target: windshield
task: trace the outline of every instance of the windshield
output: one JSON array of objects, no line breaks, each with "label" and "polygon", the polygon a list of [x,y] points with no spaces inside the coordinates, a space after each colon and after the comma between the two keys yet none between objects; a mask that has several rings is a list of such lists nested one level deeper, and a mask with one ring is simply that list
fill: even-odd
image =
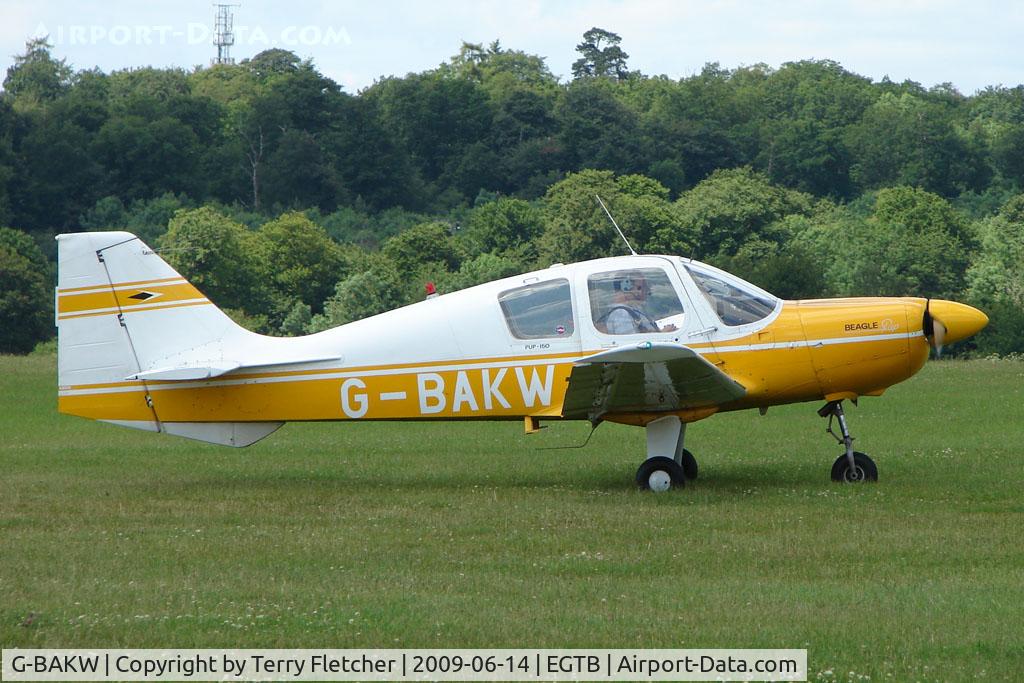
[{"label": "windshield", "polygon": [[705,298],[723,323],[728,326],[737,326],[756,322],[768,316],[776,307],[777,299],[763,290],[734,276],[706,265],[695,262],[684,262],[684,266],[690,274]]}]

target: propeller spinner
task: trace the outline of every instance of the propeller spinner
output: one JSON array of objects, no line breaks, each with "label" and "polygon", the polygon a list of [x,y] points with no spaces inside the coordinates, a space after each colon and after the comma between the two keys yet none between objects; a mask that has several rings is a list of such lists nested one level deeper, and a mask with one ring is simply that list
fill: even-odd
[{"label": "propeller spinner", "polygon": [[929,299],[926,305],[923,323],[923,330],[927,339],[936,352],[937,356],[941,356],[944,345],[972,336],[982,329],[988,322],[988,316],[977,309],[967,305],[951,301],[935,299]]}]

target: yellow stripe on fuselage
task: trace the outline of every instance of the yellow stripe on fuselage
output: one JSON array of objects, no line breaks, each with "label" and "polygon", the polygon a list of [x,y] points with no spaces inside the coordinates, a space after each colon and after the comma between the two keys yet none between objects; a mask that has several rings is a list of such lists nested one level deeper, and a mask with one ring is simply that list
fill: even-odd
[{"label": "yellow stripe on fuselage", "polygon": [[[162,383],[147,387],[158,419],[171,422],[246,421],[287,420],[409,419],[501,417],[515,418],[526,414],[553,417],[560,414],[572,362],[511,363],[498,367],[489,364],[460,368],[447,363],[413,369],[386,371],[334,370],[311,375],[262,376],[245,379],[230,377],[202,382]],[[147,419],[146,389],[140,381],[93,389],[69,388],[62,391],[58,402],[61,412],[99,419]]]},{"label": "yellow stripe on fuselage", "polygon": [[[62,387],[59,403],[61,412],[99,419],[118,420],[148,420],[153,416],[146,399],[147,393],[160,420],[171,422],[201,422],[347,420],[515,418],[524,416],[559,417],[575,354],[538,355],[339,368],[231,374],[213,380],[144,383],[136,381]],[[838,390],[861,394],[878,391],[915,373],[927,355],[927,345],[919,331],[845,337],[764,341],[763,331],[721,345],[700,344],[693,347],[748,389],[748,395],[722,410],[817,399]]]}]

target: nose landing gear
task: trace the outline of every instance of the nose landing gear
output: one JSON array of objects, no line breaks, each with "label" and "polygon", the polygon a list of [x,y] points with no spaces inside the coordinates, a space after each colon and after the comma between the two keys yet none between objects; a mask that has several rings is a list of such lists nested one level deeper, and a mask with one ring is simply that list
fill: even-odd
[{"label": "nose landing gear", "polygon": [[[832,467],[831,472],[831,479],[837,482],[852,483],[870,481],[877,481],[878,477],[877,467],[871,458],[862,452],[854,451],[852,446],[853,438],[850,434],[846,422],[841,400],[829,402],[818,411],[819,416],[830,418],[826,431],[830,434],[840,443],[844,445],[845,453],[837,458]],[[838,420],[841,436],[832,431],[833,419]]]}]

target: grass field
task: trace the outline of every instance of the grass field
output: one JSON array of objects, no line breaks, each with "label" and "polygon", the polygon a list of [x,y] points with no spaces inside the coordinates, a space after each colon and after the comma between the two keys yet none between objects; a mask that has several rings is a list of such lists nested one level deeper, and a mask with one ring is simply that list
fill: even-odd
[{"label": "grass field", "polygon": [[701,462],[701,478],[683,490],[657,495],[637,491],[631,481],[644,449],[643,431],[605,424],[585,449],[542,451],[541,447],[581,443],[589,429],[583,424],[556,424],[538,435],[523,437],[519,423],[377,424],[293,424],[249,449],[237,450],[128,430],[56,414],[53,357],[0,358],[0,643],[5,647],[728,647],[807,648],[811,680],[1015,680],[1024,667],[1024,363],[988,361],[930,363],[919,376],[847,411],[858,448],[873,455],[881,472],[878,485],[846,486],[829,482],[829,467],[841,450],[826,434],[813,404],[718,416],[690,426],[687,444]]}]

